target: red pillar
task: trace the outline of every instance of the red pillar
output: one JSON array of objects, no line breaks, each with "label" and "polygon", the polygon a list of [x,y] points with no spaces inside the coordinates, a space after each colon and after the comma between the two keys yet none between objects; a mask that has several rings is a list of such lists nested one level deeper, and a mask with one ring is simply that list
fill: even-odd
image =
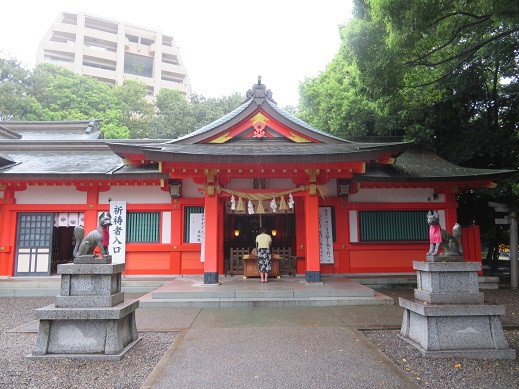
[{"label": "red pillar", "polygon": [[99,192],[96,187],[91,187],[93,188],[88,188],[87,193],[87,207],[84,213],[84,225],[85,235],[91,231],[97,228],[98,224],[98,202]]},{"label": "red pillar", "polygon": [[205,201],[205,222],[204,251],[204,284],[218,284],[218,230],[219,232],[218,223],[218,205],[219,203],[217,194],[216,193],[212,195],[206,194]]},{"label": "red pillar", "polygon": [[4,196],[2,200],[2,204],[0,206],[0,276],[13,276],[14,272],[14,261],[16,218],[16,213],[10,211],[10,205],[15,204],[14,194],[14,190],[6,188],[4,191]]},{"label": "red pillar", "polygon": [[319,214],[318,199],[317,195],[311,195],[308,190],[305,197],[305,214],[306,236],[305,240],[306,252],[306,282],[321,282],[320,261],[319,227]]}]

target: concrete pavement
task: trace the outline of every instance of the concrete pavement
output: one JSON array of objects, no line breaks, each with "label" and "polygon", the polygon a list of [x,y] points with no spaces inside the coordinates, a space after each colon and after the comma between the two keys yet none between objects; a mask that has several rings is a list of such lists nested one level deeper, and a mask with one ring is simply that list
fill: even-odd
[{"label": "concrete pavement", "polygon": [[145,382],[143,388],[354,388],[412,388],[419,387],[379,350],[363,336],[359,328],[400,327],[402,311],[397,305],[375,306],[204,308],[138,308],[137,313],[137,323],[139,330],[180,330],[179,335]]}]

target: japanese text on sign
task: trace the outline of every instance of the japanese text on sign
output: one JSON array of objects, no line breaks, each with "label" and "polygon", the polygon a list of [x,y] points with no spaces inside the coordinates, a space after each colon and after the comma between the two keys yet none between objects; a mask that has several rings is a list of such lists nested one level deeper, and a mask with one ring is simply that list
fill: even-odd
[{"label": "japanese text on sign", "polygon": [[112,263],[125,263],[126,228],[126,201],[110,201],[110,212],[112,219],[112,225],[110,228],[110,238],[109,251],[112,256]]},{"label": "japanese text on sign", "polygon": [[332,219],[332,212],[331,207],[319,207],[319,229],[320,251],[320,263],[334,263],[333,250],[333,242]]}]

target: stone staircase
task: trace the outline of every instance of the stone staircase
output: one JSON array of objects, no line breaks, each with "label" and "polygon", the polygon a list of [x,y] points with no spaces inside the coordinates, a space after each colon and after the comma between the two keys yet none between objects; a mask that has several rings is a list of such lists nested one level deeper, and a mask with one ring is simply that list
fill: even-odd
[{"label": "stone staircase", "polygon": [[240,277],[224,277],[219,286],[210,286],[204,285],[202,279],[195,277],[182,277],[168,283],[139,299],[141,308],[159,307],[170,308],[188,307],[207,308],[266,307],[292,307],[358,305],[373,305],[394,304],[394,299],[381,294],[368,287],[343,277],[323,277],[322,283],[308,284],[303,277],[285,277],[271,279],[268,284],[259,283],[259,279],[249,278],[245,280]]},{"label": "stone staircase", "polygon": [[[61,277],[57,275],[48,277],[0,277],[0,297],[53,297],[60,294]],[[158,288],[174,278],[172,277],[150,276],[123,276],[122,281],[122,290],[127,294],[146,294]]]}]

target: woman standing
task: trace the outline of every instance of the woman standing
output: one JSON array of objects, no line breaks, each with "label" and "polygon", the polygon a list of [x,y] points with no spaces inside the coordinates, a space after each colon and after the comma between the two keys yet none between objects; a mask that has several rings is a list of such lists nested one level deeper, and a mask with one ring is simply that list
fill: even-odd
[{"label": "woman standing", "polygon": [[270,247],[272,243],[272,239],[270,235],[267,234],[265,229],[261,227],[260,234],[256,238],[256,246],[258,254],[258,266],[260,277],[261,283],[268,283],[268,274],[271,270],[272,265],[271,260]]}]

